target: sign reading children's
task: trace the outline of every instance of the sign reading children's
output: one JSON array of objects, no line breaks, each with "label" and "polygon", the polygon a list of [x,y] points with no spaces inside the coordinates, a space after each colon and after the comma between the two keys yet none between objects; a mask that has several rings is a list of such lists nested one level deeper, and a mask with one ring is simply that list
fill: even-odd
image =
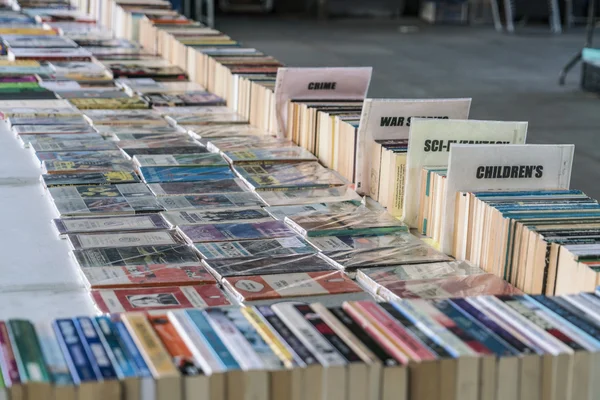
[{"label": "sign reading children's", "polygon": [[372,73],[372,67],[353,67],[347,68],[342,67],[338,68],[278,68],[275,89],[275,105],[280,137],[284,135],[287,129],[288,116],[287,111],[288,100],[362,100],[366,96]]}]

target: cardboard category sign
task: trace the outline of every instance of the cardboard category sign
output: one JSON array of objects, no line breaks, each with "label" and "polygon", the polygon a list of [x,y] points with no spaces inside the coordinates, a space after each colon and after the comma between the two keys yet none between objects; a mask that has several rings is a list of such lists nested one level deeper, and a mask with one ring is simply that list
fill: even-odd
[{"label": "cardboard category sign", "polygon": [[371,186],[377,186],[379,171],[371,171],[374,167],[374,161],[370,155],[369,147],[376,140],[395,140],[408,139],[412,119],[419,117],[439,119],[467,119],[472,99],[366,99],[363,106],[360,123],[358,131],[355,181],[357,192],[364,195],[369,195]]},{"label": "cardboard category sign", "polygon": [[278,69],[275,87],[275,104],[280,137],[285,134],[287,127],[287,104],[289,100],[363,100],[367,93],[372,73],[372,67],[308,68],[288,68],[284,67]]},{"label": "cardboard category sign", "polygon": [[524,190],[569,189],[574,151],[574,145],[466,145],[456,144],[451,146],[450,157],[446,182],[446,200],[443,218],[440,248],[448,254],[452,251],[455,222],[456,194],[462,191],[466,192],[500,190]]},{"label": "cardboard category sign", "polygon": [[418,223],[419,203],[419,195],[422,189],[421,172],[424,167],[437,167],[444,168],[448,166],[450,151],[451,147],[458,144],[524,144],[526,140],[528,122],[520,122],[457,120],[414,119],[410,129],[405,190],[404,211],[404,222],[412,227],[417,227]]}]

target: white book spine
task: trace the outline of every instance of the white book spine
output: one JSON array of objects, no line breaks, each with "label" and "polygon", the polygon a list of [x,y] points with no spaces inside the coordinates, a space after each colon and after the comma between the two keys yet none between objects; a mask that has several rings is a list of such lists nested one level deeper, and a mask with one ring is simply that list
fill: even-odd
[{"label": "white book spine", "polygon": [[293,304],[285,303],[272,305],[273,310],[277,315],[288,327],[296,336],[311,352],[324,367],[338,366],[342,366],[346,365],[346,361],[330,343],[307,321],[304,318],[294,307]]}]

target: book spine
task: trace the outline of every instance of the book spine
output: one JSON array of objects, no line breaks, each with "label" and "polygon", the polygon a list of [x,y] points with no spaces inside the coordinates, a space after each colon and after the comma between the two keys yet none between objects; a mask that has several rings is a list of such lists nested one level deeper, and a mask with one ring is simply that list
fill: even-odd
[{"label": "book spine", "polygon": [[391,316],[404,326],[413,336],[419,340],[435,354],[440,357],[448,358],[452,357],[448,351],[430,338],[425,332],[421,331],[418,327],[402,314],[390,303],[380,303],[380,306]]},{"label": "book spine", "polygon": [[10,340],[8,329],[5,322],[0,321],[0,353],[1,357],[0,362],[0,368],[7,387],[20,384],[21,380],[18,366]]},{"label": "book spine", "polygon": [[144,314],[132,313],[121,315],[123,322],[130,333],[134,342],[138,347],[146,363],[149,367],[154,377],[156,378],[172,376],[178,376],[179,374],[177,369],[173,363],[171,357],[162,344],[159,338],[148,321]]},{"label": "book spine", "polygon": [[589,320],[579,315],[574,313],[559,303],[554,301],[555,299],[540,295],[529,295],[527,297],[536,301],[545,307],[551,312],[557,314],[565,320],[577,327],[596,340],[600,340],[600,329]]},{"label": "book spine", "polygon": [[227,370],[233,370],[240,369],[240,365],[236,360],[220,338],[218,334],[213,330],[206,318],[200,310],[186,310],[188,317],[195,325],[200,333],[215,352]]},{"label": "book spine", "polygon": [[420,310],[414,307],[414,303],[402,300],[392,303],[397,310],[410,320],[419,328],[425,332],[435,341],[442,346],[455,357],[464,356],[472,356],[476,354],[465,344],[444,327],[431,318],[426,314]]},{"label": "book spine", "polygon": [[338,351],[338,353],[342,355],[347,363],[354,363],[361,362],[361,359],[331,327],[331,326],[324,321],[319,314],[312,310],[312,308],[308,305],[296,305],[295,308],[304,318],[307,321]]},{"label": "book spine", "polygon": [[55,333],[52,328],[51,324],[47,323],[36,323],[35,328],[38,338],[45,363],[51,376],[53,384],[59,386],[72,385],[73,381],[63,354],[61,350]]},{"label": "book spine", "polygon": [[164,315],[152,315],[147,318],[154,329],[154,330],[171,356],[175,365],[184,376],[194,376],[203,372],[200,369],[196,364],[191,352],[169,319]]},{"label": "book spine", "polygon": [[69,319],[60,319],[53,322],[53,327],[72,377],[75,384],[80,385],[81,383],[97,381],[97,376],[87,356],[81,340],[78,334],[73,321]]},{"label": "book spine", "polygon": [[243,370],[262,369],[264,368],[262,361],[250,345],[246,339],[237,328],[233,322],[228,319],[221,309],[207,309],[204,313],[210,325],[220,337],[228,348],[232,353]]},{"label": "book spine", "polygon": [[343,310],[380,346],[395,359],[397,365],[407,365],[410,361],[407,355],[402,351],[382,332],[376,327],[372,323],[353,303],[347,302],[343,304]]},{"label": "book spine", "polygon": [[398,321],[394,321],[384,310],[375,303],[368,301],[360,301],[354,303],[356,307],[371,318],[373,322],[379,325],[380,329],[393,339],[394,342],[401,346],[403,351],[412,359],[418,361],[431,360],[435,359],[435,355],[416,339],[412,336],[402,327]]},{"label": "book spine", "polygon": [[477,341],[489,351],[479,353],[488,355],[493,353],[499,357],[516,355],[517,351],[504,342],[485,327],[470,318],[461,311],[460,308],[455,308],[453,304],[447,301],[439,301],[433,303],[436,308],[454,321],[464,332],[463,337],[471,341]]},{"label": "book spine", "polygon": [[9,336],[19,368],[20,375],[23,381],[50,383],[50,376],[46,366],[34,326],[29,321],[21,320],[10,320],[7,325]]},{"label": "book spine", "polygon": [[108,316],[101,316],[95,318],[93,321],[95,328],[108,356],[109,357],[117,375],[121,379],[137,376],[132,360],[129,359],[125,350],[121,345],[116,335],[114,325]]},{"label": "book spine", "polygon": [[183,310],[174,311],[168,312],[168,318],[190,350],[196,362],[202,369],[206,375],[226,371],[225,367],[221,362],[214,350],[207,344],[202,336]]},{"label": "book spine", "polygon": [[272,309],[288,327],[299,339],[315,356],[324,367],[346,365],[345,360],[329,342],[307,322],[301,314],[296,310],[292,304],[286,303],[280,303],[272,306]]},{"label": "book spine", "polygon": [[259,306],[254,308],[260,316],[262,316],[266,322],[279,336],[283,342],[287,343],[289,349],[295,356],[296,363],[301,367],[319,364],[319,362],[313,354],[294,334],[288,327],[273,311],[269,306]]},{"label": "book spine", "polygon": [[512,347],[522,354],[534,354],[535,352],[532,348],[528,346],[502,327],[491,318],[484,313],[484,312],[463,299],[450,299],[449,301],[470,315],[475,320],[489,329],[501,338]]},{"label": "book spine", "polygon": [[116,379],[117,377],[116,373],[95,329],[91,318],[87,317],[79,317],[74,319],[75,326],[78,333],[89,358],[99,379],[105,380]]},{"label": "book spine", "polygon": [[294,361],[294,357],[291,352],[284,343],[282,338],[273,330],[268,327],[266,321],[257,313],[255,309],[248,307],[240,308],[240,311],[271,349],[279,358],[286,368],[293,368],[299,365]]},{"label": "book spine", "polygon": [[115,333],[120,344],[127,355],[132,361],[132,365],[134,368],[137,376],[144,377],[150,377],[151,373],[139,350],[135,344],[125,325],[120,321],[114,321]]}]

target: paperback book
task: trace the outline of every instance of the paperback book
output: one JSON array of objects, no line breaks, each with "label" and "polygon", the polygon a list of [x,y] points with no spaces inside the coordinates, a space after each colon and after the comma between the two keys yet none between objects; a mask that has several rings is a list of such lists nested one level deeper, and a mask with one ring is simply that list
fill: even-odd
[{"label": "paperback book", "polygon": [[133,172],[119,171],[106,171],[102,172],[77,173],[71,174],[48,174],[42,175],[42,180],[45,187],[81,185],[102,185],[123,184],[140,182],[139,178]]},{"label": "paperback book", "polygon": [[184,225],[177,228],[188,241],[190,243],[196,243],[235,240],[247,240],[262,239],[295,236],[295,233],[286,225],[280,221],[267,221],[269,222],[245,223],[228,223],[201,225]]},{"label": "paperback book", "polygon": [[231,209],[240,208],[259,207],[264,205],[256,196],[253,192],[242,192],[240,193],[228,193],[216,194],[163,196],[157,198],[158,202],[163,206],[165,210],[170,211],[196,209],[200,211],[204,211],[218,209]]},{"label": "paperback book", "polygon": [[224,151],[223,156],[230,164],[243,164],[258,163],[266,161],[287,162],[310,161],[318,160],[313,154],[300,147],[260,149],[233,151]]},{"label": "paperback book", "polygon": [[265,211],[275,219],[280,220],[285,220],[286,217],[291,216],[300,216],[318,212],[329,213],[339,213],[350,212],[355,210],[362,205],[359,201],[342,201],[344,202],[321,203],[302,205],[281,206],[265,207]]},{"label": "paperback book", "polygon": [[200,167],[182,166],[143,166],[138,168],[140,175],[145,183],[178,182],[188,182],[214,180],[232,179],[233,175],[228,166],[218,166],[214,167],[204,166]]},{"label": "paperback book", "polygon": [[220,223],[236,223],[253,222],[251,223],[274,221],[267,212],[260,208],[249,208],[245,209],[220,210],[206,211],[198,211],[190,210],[165,212],[160,215],[175,226],[190,225],[198,225]]},{"label": "paperback book", "polygon": [[119,216],[71,218],[61,218],[52,220],[61,237],[63,235],[81,233],[93,233],[119,231],[142,231],[165,230],[169,229],[173,226],[161,216],[157,214],[151,214],[147,215],[127,216]]},{"label": "paperback book", "polygon": [[202,258],[207,261],[218,259],[261,257],[267,257],[310,254],[317,253],[316,249],[303,239],[299,237],[286,237],[282,238],[278,238],[259,240],[216,242],[199,243],[194,245]]},{"label": "paperback book", "polygon": [[358,195],[355,191],[345,186],[337,186],[339,187],[298,190],[272,191],[261,191],[256,194],[270,207],[294,205],[307,205],[321,203],[328,203],[352,201],[362,201],[362,197]]},{"label": "paperback book", "polygon": [[153,193],[157,196],[190,195],[215,194],[228,193],[237,193],[248,192],[249,190],[242,180],[234,178],[235,179],[228,179],[199,182],[187,182],[165,183],[149,184],[148,186]]},{"label": "paperback book", "polygon": [[70,234],[66,236],[74,250],[109,247],[111,248],[115,247],[146,246],[175,245],[184,243],[183,238],[174,230],[167,230],[163,231],[127,232],[93,233],[75,234]]},{"label": "paperback book", "polygon": [[203,153],[197,154],[175,154],[171,155],[167,154],[161,155],[138,155],[133,157],[133,161],[137,166],[142,167],[167,166],[201,167],[210,167],[227,166],[227,163],[219,154]]},{"label": "paperback book", "polygon": [[193,264],[198,265],[200,260],[197,254],[192,248],[187,245],[161,245],[159,246],[142,246],[99,248],[80,250],[74,250],[72,253],[73,257],[81,268],[91,268],[109,266],[129,266],[150,265],[165,264],[169,265],[176,264]]}]

